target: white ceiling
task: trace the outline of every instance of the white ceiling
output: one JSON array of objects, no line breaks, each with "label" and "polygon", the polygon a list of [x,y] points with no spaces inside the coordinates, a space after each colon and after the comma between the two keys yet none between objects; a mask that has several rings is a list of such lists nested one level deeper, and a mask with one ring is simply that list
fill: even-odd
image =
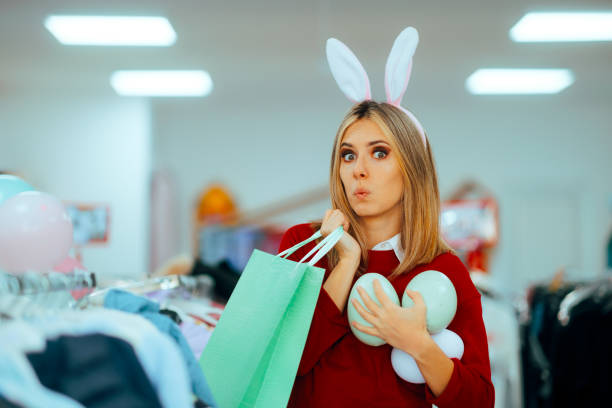
[{"label": "white ceiling", "polygon": [[[215,101],[237,102],[283,100],[289,103],[319,97],[342,98],[327,68],[324,55],[325,40],[331,36],[337,37],[353,49],[369,73],[375,97],[381,97],[384,63],[394,38],[405,26],[412,25],[419,29],[421,41],[415,55],[413,75],[404,103],[410,107],[410,98],[459,103],[470,97],[464,89],[465,78],[479,67],[526,67],[569,68],[575,72],[576,83],[558,96],[582,104],[612,105],[612,83],[610,77],[612,58],[612,43],[528,44],[513,43],[508,37],[508,30],[525,12],[535,10],[583,10],[612,9],[610,0],[567,1],[491,0],[444,1],[380,1],[346,0],[329,1],[265,0],[254,1],[140,0],[0,0],[0,97],[13,91],[46,92],[91,95],[114,95],[107,81],[112,71],[118,69],[205,69],[211,74],[216,88],[208,98]],[[178,36],[176,45],[166,48],[96,47],[62,46],[43,27],[44,18],[49,14],[162,15],[168,17]]]}]

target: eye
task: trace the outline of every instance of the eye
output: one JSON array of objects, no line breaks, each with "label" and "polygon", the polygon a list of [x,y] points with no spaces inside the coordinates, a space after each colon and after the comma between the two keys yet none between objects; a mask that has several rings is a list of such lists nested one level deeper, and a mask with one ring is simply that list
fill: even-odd
[{"label": "eye", "polygon": [[355,159],[355,154],[351,151],[343,151],[341,154],[342,157],[344,161],[351,161]]},{"label": "eye", "polygon": [[383,159],[388,155],[388,151],[386,149],[380,148],[376,148],[374,152],[374,157],[378,159]]}]

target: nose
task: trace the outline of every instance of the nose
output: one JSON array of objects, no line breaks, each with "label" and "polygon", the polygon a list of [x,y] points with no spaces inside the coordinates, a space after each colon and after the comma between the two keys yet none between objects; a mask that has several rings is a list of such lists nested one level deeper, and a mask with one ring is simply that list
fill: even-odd
[{"label": "nose", "polygon": [[355,165],[353,171],[354,177],[357,179],[362,179],[367,177],[368,175],[368,171],[367,166],[366,159],[363,155],[359,155],[359,156],[355,162]]}]

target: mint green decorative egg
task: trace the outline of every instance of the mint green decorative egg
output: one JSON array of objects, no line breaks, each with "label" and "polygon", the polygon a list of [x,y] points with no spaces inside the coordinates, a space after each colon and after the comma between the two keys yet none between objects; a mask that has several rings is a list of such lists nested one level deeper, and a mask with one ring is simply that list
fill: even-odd
[{"label": "mint green decorative egg", "polygon": [[367,310],[367,309],[356,288],[361,285],[371,299],[380,305],[381,304],[375,294],[373,284],[374,280],[378,280],[385,294],[397,305],[399,305],[399,298],[395,290],[392,285],[384,276],[377,273],[367,273],[359,278],[354,285],[349,295],[347,306],[347,311],[350,327],[355,336],[361,341],[372,346],[381,346],[386,342],[378,337],[361,332],[352,325],[353,320],[365,326],[371,326],[359,313],[352,304],[352,300],[355,299]]},{"label": "mint green decorative egg", "polygon": [[[407,285],[407,289],[419,292],[422,296],[427,309],[426,316],[428,331],[432,334],[438,333],[447,327],[455,316],[457,305],[457,296],[455,288],[449,278],[441,272],[433,270],[429,270],[421,273],[414,277]],[[412,307],[414,304],[408,295],[404,292],[402,299],[402,307]]]}]

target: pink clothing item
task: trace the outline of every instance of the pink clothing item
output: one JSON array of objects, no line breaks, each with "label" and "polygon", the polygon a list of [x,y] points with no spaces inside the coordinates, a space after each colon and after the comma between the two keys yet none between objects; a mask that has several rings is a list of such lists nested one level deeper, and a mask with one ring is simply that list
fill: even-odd
[{"label": "pink clothing item", "polygon": [[180,325],[180,329],[182,333],[194,354],[196,359],[199,360],[202,353],[212,334],[212,330],[207,329],[207,327],[203,325],[197,324],[189,321],[185,321]]}]

